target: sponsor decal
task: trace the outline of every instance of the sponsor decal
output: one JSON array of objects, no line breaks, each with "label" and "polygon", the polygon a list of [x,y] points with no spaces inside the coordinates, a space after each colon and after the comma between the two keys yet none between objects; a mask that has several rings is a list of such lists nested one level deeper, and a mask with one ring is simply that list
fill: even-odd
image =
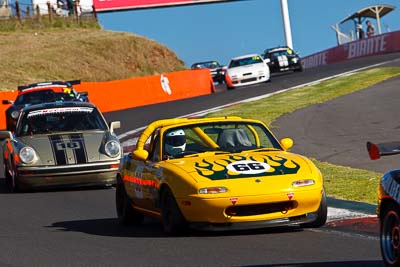
[{"label": "sponsor decal", "polygon": [[239,198],[234,197],[236,198],[230,198],[230,200],[233,206],[234,205],[237,203],[238,199]]},{"label": "sponsor decal", "polygon": [[302,59],[302,63],[305,68],[311,68],[319,66],[326,65],[327,63],[327,52],[324,52],[309,56]]},{"label": "sponsor decal", "polygon": [[36,110],[29,112],[27,117],[29,118],[30,117],[48,114],[64,113],[81,112],[91,113],[93,110],[93,108],[87,107],[64,107],[62,108],[54,108],[48,109]]},{"label": "sponsor decal", "polygon": [[169,81],[168,77],[167,77],[163,75],[161,75],[160,78],[161,86],[164,92],[168,94],[169,95],[173,94],[172,93],[172,91],[169,85],[170,82]]},{"label": "sponsor decal", "polygon": [[382,53],[386,51],[386,44],[385,35],[379,35],[381,36],[372,37],[360,40],[359,41],[348,44],[348,59],[364,56],[372,55]]}]

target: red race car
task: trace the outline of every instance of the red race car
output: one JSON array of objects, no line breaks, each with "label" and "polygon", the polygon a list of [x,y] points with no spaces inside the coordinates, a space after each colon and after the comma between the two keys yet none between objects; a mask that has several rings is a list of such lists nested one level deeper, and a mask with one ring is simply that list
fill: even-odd
[{"label": "red race car", "polygon": [[15,101],[9,100],[2,100],[2,103],[6,105],[12,104],[6,111],[6,126],[8,131],[15,131],[15,128],[21,109],[30,105],[39,104],[47,102],[68,101],[74,101],[89,102],[87,92],[78,93],[72,86],[76,84],[80,84],[80,80],[75,80],[71,81],[63,81],[41,82],[22,86],[18,86],[18,95]]}]

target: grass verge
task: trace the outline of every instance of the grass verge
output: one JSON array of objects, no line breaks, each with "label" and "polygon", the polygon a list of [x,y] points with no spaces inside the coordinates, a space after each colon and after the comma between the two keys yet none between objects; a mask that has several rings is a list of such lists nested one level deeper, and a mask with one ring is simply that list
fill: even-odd
[{"label": "grass verge", "polygon": [[[238,116],[258,119],[264,122],[272,128],[272,123],[280,116],[311,105],[322,103],[340,96],[352,93],[372,86],[383,81],[400,75],[400,67],[393,67],[389,68],[378,68],[362,71],[349,76],[337,78],[314,85],[280,93],[257,101],[245,103],[224,109],[220,111],[208,114],[207,117],[222,116]],[[376,192],[381,173],[335,165],[313,159],[313,161],[321,171],[324,177],[326,191],[328,196],[348,200],[372,203],[376,203]]]}]

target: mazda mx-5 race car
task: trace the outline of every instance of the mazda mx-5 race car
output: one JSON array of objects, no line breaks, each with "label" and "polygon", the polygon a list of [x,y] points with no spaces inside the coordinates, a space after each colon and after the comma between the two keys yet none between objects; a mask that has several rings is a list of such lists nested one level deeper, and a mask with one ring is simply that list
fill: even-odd
[{"label": "mazda mx-5 race car", "polygon": [[270,81],[270,71],[267,63],[263,60],[261,56],[257,54],[252,54],[236,57],[231,59],[225,74],[225,81],[228,89],[232,89],[236,87],[241,86],[259,83]]},{"label": "mazda mx-5 race car", "polygon": [[271,73],[277,72],[292,71],[303,71],[303,65],[302,67],[300,56],[290,48],[286,46],[281,46],[273,48],[267,49],[263,53],[264,60],[268,63]]},{"label": "mazda mx-5 race car", "polygon": [[225,81],[225,72],[227,67],[219,64],[217,61],[207,61],[203,62],[199,62],[192,64],[191,69],[202,69],[206,68],[210,70],[213,81],[219,83],[219,84],[223,84]]},{"label": "mazda mx-5 race car", "polygon": [[136,148],[124,156],[117,179],[116,192],[116,208],[119,221],[124,224],[141,223],[145,214],[160,219],[166,233],[174,234],[189,227],[207,230],[246,229],[278,226],[297,225],[308,227],[319,227],[325,224],[327,216],[327,206],[321,173],[311,161],[305,157],[291,153],[287,150],[294,144],[291,138],[284,138],[279,142],[261,121],[236,117],[221,117],[217,118],[189,119],[184,118],[161,120],[151,123],[141,134],[136,143]]},{"label": "mazda mx-5 race car", "polygon": [[0,139],[7,139],[3,144],[3,155],[5,170],[5,181],[12,191],[24,191],[37,188],[68,186],[110,186],[114,184],[122,155],[120,144],[113,130],[120,127],[120,121],[112,122],[108,125],[99,110],[92,103],[78,102],[54,102],[30,106],[22,109],[15,132],[5,131],[0,131]]},{"label": "mazda mx-5 race car", "polygon": [[[400,169],[394,169],[385,173],[381,179],[378,190],[378,204],[377,213],[380,223],[380,245],[382,257],[385,265],[391,267],[400,266]],[[382,156],[394,155],[400,153],[400,142],[395,142],[376,144],[367,141],[367,149],[372,160],[378,159]]]},{"label": "mazda mx-5 race car", "polygon": [[12,104],[6,111],[6,126],[8,131],[14,131],[19,114],[21,109],[26,106],[48,102],[59,101],[75,101],[88,102],[88,96],[87,92],[78,93],[72,86],[81,82],[78,79],[73,81],[64,81],[42,82],[22,86],[18,86],[18,94],[15,101],[9,100],[2,100],[2,104],[8,105]]}]

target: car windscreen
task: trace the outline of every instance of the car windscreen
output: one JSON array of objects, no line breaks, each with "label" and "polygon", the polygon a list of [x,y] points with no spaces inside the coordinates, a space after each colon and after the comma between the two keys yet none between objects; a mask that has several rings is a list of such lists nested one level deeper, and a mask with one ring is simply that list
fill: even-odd
[{"label": "car windscreen", "polygon": [[[257,123],[239,122],[215,122],[211,123],[205,123],[180,127],[178,128],[172,128],[165,132],[164,139],[165,146],[175,146],[167,142],[167,139],[174,135],[169,133],[180,133],[179,137],[185,136],[185,151],[190,154],[211,151],[237,152],[256,149],[274,149],[281,150],[282,148],[279,143],[269,130],[261,124]],[[174,144],[180,148],[181,148],[183,144]]]},{"label": "car windscreen", "polygon": [[259,56],[251,56],[253,57],[239,58],[241,59],[231,60],[231,61],[229,65],[229,68],[231,68],[243,66],[255,64],[259,63],[263,63],[263,61],[261,57]]},{"label": "car windscreen", "polygon": [[34,91],[26,93],[24,93],[18,96],[15,102],[15,105],[24,105],[31,104],[29,105],[39,104],[47,102],[62,101],[70,101],[75,99],[77,97],[74,95],[61,92],[57,92],[57,93],[52,90],[37,90],[39,91]]},{"label": "car windscreen", "polygon": [[98,110],[92,107],[62,107],[58,108],[53,108],[28,111],[21,117],[17,127],[17,135],[22,136],[38,134],[44,134],[62,132],[96,130],[107,130],[108,127],[104,119],[101,115]]}]

